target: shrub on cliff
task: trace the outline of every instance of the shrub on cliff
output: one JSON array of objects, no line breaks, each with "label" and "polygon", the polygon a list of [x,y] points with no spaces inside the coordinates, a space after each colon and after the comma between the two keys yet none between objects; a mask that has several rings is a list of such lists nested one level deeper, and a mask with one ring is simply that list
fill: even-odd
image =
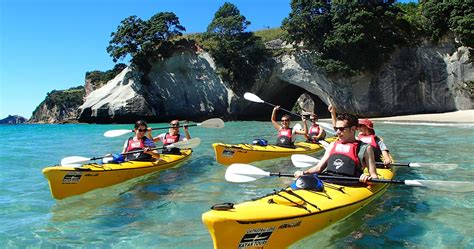
[{"label": "shrub on cliff", "polygon": [[176,42],[172,41],[177,37],[182,36],[182,32],[186,29],[180,25],[179,19],[173,12],[161,12],[156,14],[146,21],[141,20],[135,16],[131,16],[121,21],[121,24],[117,27],[117,31],[111,34],[112,38],[107,49],[114,62],[124,58],[129,55],[132,57],[131,61],[141,69],[146,75],[151,67],[149,60],[154,61],[171,56]]},{"label": "shrub on cliff", "polygon": [[399,8],[394,5],[394,1],[326,1],[304,0],[292,0],[291,4],[292,10],[289,16],[282,21],[282,28],[288,32],[286,39],[297,47],[302,44],[307,48],[316,52],[315,63],[323,67],[330,73],[341,72],[347,75],[352,75],[364,70],[376,70],[397,46],[409,44],[412,37],[411,28],[407,20],[402,18],[403,14]]},{"label": "shrub on cliff", "polygon": [[245,32],[250,22],[242,15],[237,7],[231,3],[225,2],[218,10],[215,14],[212,22],[208,25],[207,30],[203,35],[202,39],[204,48],[209,51],[218,66],[218,70],[221,75],[234,91],[239,92],[243,92],[246,88],[254,83],[260,64],[265,61],[268,56],[268,54],[260,37],[256,37],[252,32]]},{"label": "shrub on cliff", "polygon": [[86,80],[89,80],[94,89],[98,89],[99,88],[119,74],[123,70],[127,67],[127,65],[123,63],[117,63],[112,70],[108,70],[104,72],[102,71],[97,70],[89,72],[86,72]]}]

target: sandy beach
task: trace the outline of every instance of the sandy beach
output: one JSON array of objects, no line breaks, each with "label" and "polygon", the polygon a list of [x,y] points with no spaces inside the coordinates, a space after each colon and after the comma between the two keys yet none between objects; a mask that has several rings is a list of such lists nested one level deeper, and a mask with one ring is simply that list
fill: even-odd
[{"label": "sandy beach", "polygon": [[435,122],[458,123],[474,123],[474,110],[461,110],[459,111],[442,113],[428,114],[420,114],[414,115],[398,116],[378,118],[373,118],[370,120],[383,121],[404,121],[417,122],[421,121],[428,122]]}]

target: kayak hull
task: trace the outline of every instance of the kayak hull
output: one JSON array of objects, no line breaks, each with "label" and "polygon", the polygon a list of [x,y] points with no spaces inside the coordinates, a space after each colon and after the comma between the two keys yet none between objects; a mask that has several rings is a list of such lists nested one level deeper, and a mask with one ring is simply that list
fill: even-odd
[{"label": "kayak hull", "polygon": [[93,190],[110,186],[141,176],[155,172],[160,171],[174,167],[190,158],[192,150],[181,150],[183,155],[172,155],[164,154],[160,155],[160,160],[153,162],[146,162],[132,161],[116,164],[106,163],[108,164],[85,164],[79,167],[74,167],[54,166],[45,168],[41,171],[48,180],[52,196],[56,199],[61,199],[85,193]]},{"label": "kayak hull", "polygon": [[[366,187],[350,187],[344,186],[342,190],[338,189],[340,185],[325,183],[325,192],[319,192],[303,190],[292,190],[288,188],[280,192],[259,199],[238,204],[228,210],[211,210],[202,215],[203,222],[207,227],[214,243],[214,248],[284,248],[330,225],[351,215],[381,196],[388,189],[388,184],[377,184]],[[380,178],[390,179],[394,176],[393,171],[382,168]]]},{"label": "kayak hull", "polygon": [[[234,144],[214,143],[213,146],[216,158],[216,161],[224,165],[229,165],[235,163],[249,163],[257,161],[266,160],[290,156],[294,154],[309,154],[318,152],[324,150],[324,148],[321,144],[317,144],[302,142],[295,142],[295,148],[289,148],[272,145],[263,146],[248,144]],[[337,138],[333,137],[325,140],[330,143]]]}]

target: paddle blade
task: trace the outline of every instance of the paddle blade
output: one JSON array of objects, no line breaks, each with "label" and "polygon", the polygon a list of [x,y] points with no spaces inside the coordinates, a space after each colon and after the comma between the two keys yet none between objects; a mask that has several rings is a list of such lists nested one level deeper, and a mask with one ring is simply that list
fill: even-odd
[{"label": "paddle blade", "polygon": [[225,125],[223,120],[219,118],[213,118],[204,121],[201,123],[196,125],[206,128],[223,128]]},{"label": "paddle blade", "polygon": [[180,141],[167,146],[165,147],[170,148],[181,148],[179,149],[188,148],[194,148],[200,145],[201,141],[201,139],[199,138],[192,138],[192,139]]},{"label": "paddle blade", "polygon": [[244,98],[247,100],[258,103],[264,103],[264,101],[254,94],[252,93],[247,92],[244,94]]},{"label": "paddle blade", "polygon": [[298,123],[294,125],[292,129],[292,132],[294,135],[297,130],[301,130],[302,128],[301,124]]},{"label": "paddle blade", "polygon": [[234,163],[229,166],[226,171],[225,175],[225,179],[230,182],[247,182],[254,181],[261,178],[265,177],[270,176],[270,173],[262,170],[258,168],[251,165],[245,164]]},{"label": "paddle blade", "polygon": [[316,158],[307,155],[299,154],[294,154],[291,156],[291,160],[294,166],[302,168],[315,166],[320,160]]},{"label": "paddle blade", "polygon": [[72,156],[64,158],[61,161],[61,166],[68,166],[72,167],[76,166],[75,164],[83,162],[86,162],[91,160],[91,158],[89,158],[78,156]]},{"label": "paddle blade", "polygon": [[420,186],[432,189],[441,191],[454,192],[461,192],[459,193],[468,192],[474,192],[474,182],[456,181],[447,181],[427,180],[405,180],[405,185],[414,186]]},{"label": "paddle blade", "polygon": [[335,133],[336,135],[336,132],[332,126],[332,125],[326,123],[320,122],[318,122],[319,127],[320,126],[327,132],[334,135]]},{"label": "paddle blade", "polygon": [[430,168],[438,170],[453,170],[457,168],[458,168],[458,164],[440,163],[408,163],[409,167],[421,167]]},{"label": "paddle blade", "polygon": [[133,132],[132,130],[118,129],[120,130],[110,130],[105,132],[104,135],[106,137],[114,137],[121,136],[128,133]]}]

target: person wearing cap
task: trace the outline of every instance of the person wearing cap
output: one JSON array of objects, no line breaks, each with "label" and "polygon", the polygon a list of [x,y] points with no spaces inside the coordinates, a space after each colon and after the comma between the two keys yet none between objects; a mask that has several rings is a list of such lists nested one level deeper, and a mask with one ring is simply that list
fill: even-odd
[{"label": "person wearing cap", "polygon": [[359,119],[359,125],[358,129],[359,133],[357,138],[361,141],[370,145],[374,148],[375,162],[383,162],[386,167],[389,166],[392,161],[388,149],[384,143],[382,139],[375,135],[374,126],[372,121],[368,119]]},{"label": "person wearing cap", "polygon": [[326,134],[325,130],[317,124],[318,119],[318,115],[314,113],[313,112],[310,116],[310,120],[312,123],[308,130],[308,134],[306,135],[307,141],[307,142],[314,143],[318,143],[318,141],[324,139],[326,135]]},{"label": "person wearing cap", "polygon": [[[298,178],[304,175],[319,174],[323,174],[341,176],[359,177],[359,182],[366,183],[370,180],[378,178],[374,157],[373,148],[367,144],[355,138],[355,133],[358,126],[358,119],[353,115],[344,113],[337,115],[334,127],[338,140],[329,145],[324,155],[316,166],[304,171],[295,171],[294,176]],[[363,173],[366,166],[368,169],[368,175]],[[343,184],[348,185],[351,183],[343,182],[337,184]]]},{"label": "person wearing cap", "polygon": [[295,134],[306,135],[307,133],[307,129],[306,118],[302,114],[302,119],[304,127],[303,130],[293,130],[290,126],[291,119],[289,115],[283,115],[281,119],[281,126],[276,120],[276,113],[280,108],[280,106],[275,106],[272,113],[271,120],[271,121],[275,128],[278,132],[278,136],[276,145],[278,146],[287,147],[294,147],[295,135]]},{"label": "person wearing cap", "polygon": [[[164,147],[180,141],[184,141],[190,139],[191,139],[191,137],[189,133],[188,128],[187,121],[183,126],[185,136],[181,136],[179,128],[180,128],[179,120],[172,120],[169,125],[170,125],[169,131],[166,133],[162,133],[155,137],[152,136],[151,129],[149,129],[148,133],[148,137],[153,139],[154,142],[162,141]],[[180,153],[178,148],[167,149],[165,148],[162,153],[165,154],[178,154]]]}]

